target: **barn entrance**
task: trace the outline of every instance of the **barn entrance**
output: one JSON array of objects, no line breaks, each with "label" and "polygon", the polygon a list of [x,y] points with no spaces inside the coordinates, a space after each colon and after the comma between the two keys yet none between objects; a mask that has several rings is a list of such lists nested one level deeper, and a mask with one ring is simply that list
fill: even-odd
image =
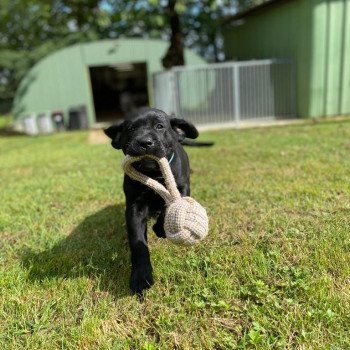
[{"label": "barn entrance", "polygon": [[125,114],[137,107],[145,106],[149,105],[147,83],[147,67],[146,63],[123,63],[119,64],[105,66],[89,67],[90,76],[95,112],[97,123],[114,121],[118,119],[124,118]]}]

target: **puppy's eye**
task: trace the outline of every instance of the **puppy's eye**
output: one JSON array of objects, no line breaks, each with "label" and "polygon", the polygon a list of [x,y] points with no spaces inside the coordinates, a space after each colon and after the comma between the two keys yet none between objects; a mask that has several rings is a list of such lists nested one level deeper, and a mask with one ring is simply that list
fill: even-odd
[{"label": "puppy's eye", "polygon": [[159,124],[156,124],[155,128],[158,130],[164,129],[164,126],[162,124],[158,123]]},{"label": "puppy's eye", "polygon": [[131,125],[126,129],[129,131],[134,131],[135,130],[135,126]]}]

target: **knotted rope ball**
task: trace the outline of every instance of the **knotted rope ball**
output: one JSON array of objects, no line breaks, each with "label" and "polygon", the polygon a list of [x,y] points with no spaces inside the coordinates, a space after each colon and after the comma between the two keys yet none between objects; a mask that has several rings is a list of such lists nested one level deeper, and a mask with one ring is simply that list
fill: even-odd
[{"label": "knotted rope ball", "polygon": [[[150,155],[133,157],[127,155],[122,163],[123,170],[129,177],[151,188],[163,198],[166,205],[166,209],[164,223],[164,228],[167,238],[173,243],[181,245],[192,245],[197,243],[207,236],[208,232],[208,219],[206,211],[197,201],[190,197],[182,197],[177,188],[175,180],[168,161],[165,157],[159,158]],[[137,171],[131,164],[138,161],[145,157],[150,158],[158,162],[165,182],[165,187],[155,180]]]}]

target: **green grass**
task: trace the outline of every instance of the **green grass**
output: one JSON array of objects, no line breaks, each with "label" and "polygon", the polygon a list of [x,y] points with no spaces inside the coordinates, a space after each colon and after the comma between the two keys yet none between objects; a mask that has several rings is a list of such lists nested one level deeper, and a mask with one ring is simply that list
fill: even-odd
[{"label": "green grass", "polygon": [[350,122],[344,122],[236,131],[231,130],[206,133],[201,138],[215,140],[216,146],[206,149],[188,149],[192,170],[192,195],[206,207],[210,216],[210,233],[203,243],[195,247],[183,248],[172,245],[150,233],[149,240],[155,276],[155,285],[146,294],[144,303],[130,295],[128,284],[130,265],[123,214],[124,203],[120,165],[121,155],[108,145],[88,145],[86,133],[59,134],[45,137],[9,137],[0,139],[0,174],[1,178],[0,225],[0,349],[217,349],[350,349],[350,233]]},{"label": "green grass", "polygon": [[12,121],[12,116],[10,115],[0,115],[0,130],[6,128],[8,126],[9,126]]}]

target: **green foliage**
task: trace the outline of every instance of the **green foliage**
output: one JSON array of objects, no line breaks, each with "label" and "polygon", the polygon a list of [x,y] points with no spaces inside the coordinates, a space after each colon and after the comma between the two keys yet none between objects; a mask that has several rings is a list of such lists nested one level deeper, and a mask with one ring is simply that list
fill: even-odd
[{"label": "green foliage", "polygon": [[12,120],[12,116],[10,115],[0,115],[0,130],[3,129],[5,129],[11,125]]},{"label": "green foliage", "polygon": [[60,0],[49,1],[41,0],[2,0],[0,8],[0,100],[12,99],[19,83],[24,74],[40,59],[50,53],[60,48],[76,42],[95,39],[99,37],[98,33],[103,31],[105,27],[109,25],[109,17],[106,12],[98,8],[100,1],[92,1],[78,0],[74,1]]},{"label": "green foliage", "polygon": [[[13,98],[20,80],[30,68],[39,60],[46,55],[65,46],[78,42],[93,40],[100,38],[135,37],[144,37],[170,39],[170,30],[166,10],[167,0],[155,0],[151,1],[143,0],[54,0],[50,1],[42,0],[2,0],[0,6],[0,100],[7,101]],[[194,49],[209,60],[222,60],[222,42],[220,38],[220,20],[235,9],[253,5],[260,1],[244,0],[177,0],[176,9],[181,18],[181,24],[186,46]]]},{"label": "green foliage", "polygon": [[229,130],[205,133],[201,138],[215,140],[215,146],[207,149],[188,149],[192,169],[191,184],[192,195],[207,208],[210,220],[209,236],[199,246],[186,248],[174,246],[150,232],[148,237],[155,276],[155,284],[146,294],[143,303],[129,293],[128,280],[130,271],[129,254],[124,217],[123,175],[119,166],[122,155],[107,144],[91,145],[85,132],[35,137],[0,137],[1,160],[0,205],[0,349],[66,349],[281,349],[350,349],[349,321],[350,197],[349,156],[350,121],[249,130]]}]

